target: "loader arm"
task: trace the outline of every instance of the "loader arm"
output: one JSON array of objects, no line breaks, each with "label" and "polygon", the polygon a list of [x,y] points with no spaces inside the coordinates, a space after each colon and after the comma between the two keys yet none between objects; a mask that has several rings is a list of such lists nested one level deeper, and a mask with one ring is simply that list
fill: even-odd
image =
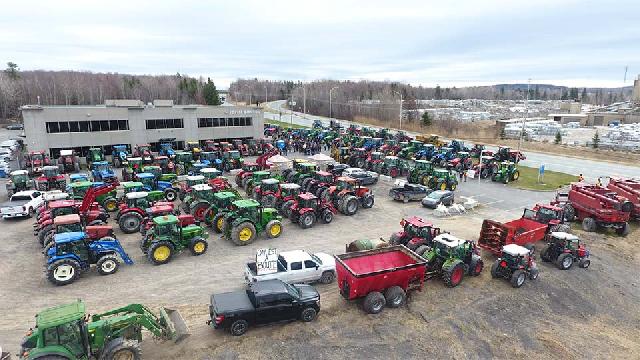
[{"label": "loader arm", "polygon": [[105,185],[97,187],[90,187],[83,198],[82,202],[79,209],[79,213],[86,213],[90,207],[92,203],[96,200],[96,198],[102,195],[106,194],[116,189],[119,184],[116,178],[115,181]]}]

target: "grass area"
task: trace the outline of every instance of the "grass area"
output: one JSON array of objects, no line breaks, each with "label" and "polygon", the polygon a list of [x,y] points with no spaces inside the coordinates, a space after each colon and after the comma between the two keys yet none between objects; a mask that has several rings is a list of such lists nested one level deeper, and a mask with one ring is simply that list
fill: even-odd
[{"label": "grass area", "polygon": [[578,180],[576,176],[564,173],[551,171],[546,170],[544,174],[543,183],[538,183],[538,169],[524,166],[518,166],[520,177],[517,181],[511,182],[508,185],[516,188],[532,190],[540,190],[544,191],[555,190]]},{"label": "grass area", "polygon": [[283,128],[291,128],[296,129],[307,128],[311,128],[308,126],[296,124],[292,124],[288,122],[283,122],[275,120],[267,119],[266,118],[264,122],[268,124],[277,125]]}]

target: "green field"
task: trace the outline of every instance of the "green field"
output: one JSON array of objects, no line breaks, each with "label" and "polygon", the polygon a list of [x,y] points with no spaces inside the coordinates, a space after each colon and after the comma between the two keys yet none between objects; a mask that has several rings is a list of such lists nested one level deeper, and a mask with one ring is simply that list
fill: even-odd
[{"label": "green field", "polygon": [[270,120],[265,120],[265,123],[275,125],[277,125],[283,128],[291,128],[295,129],[306,128],[311,128],[308,126],[300,125],[296,124],[292,124],[287,122],[274,120],[268,119]]},{"label": "green field", "polygon": [[511,182],[508,185],[516,188],[532,190],[540,190],[544,191],[555,190],[578,180],[577,176],[559,172],[549,171],[545,171],[543,181],[543,183],[538,183],[538,169],[524,166],[518,166],[520,177],[517,181]]}]

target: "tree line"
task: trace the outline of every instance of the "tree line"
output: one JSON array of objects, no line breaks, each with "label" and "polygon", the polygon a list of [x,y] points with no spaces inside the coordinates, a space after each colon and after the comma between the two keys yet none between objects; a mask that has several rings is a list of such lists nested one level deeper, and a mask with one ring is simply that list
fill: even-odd
[{"label": "tree line", "polygon": [[90,105],[103,104],[106,99],[134,99],[150,102],[156,99],[171,99],[177,104],[200,104],[217,105],[221,103],[218,92],[212,79],[196,78],[184,74],[166,75],[133,75],[114,73],[96,73],[85,71],[49,71],[43,70],[21,71],[16,63],[8,62],[5,70],[0,73],[0,119],[18,117],[20,107],[29,104],[54,105]]}]

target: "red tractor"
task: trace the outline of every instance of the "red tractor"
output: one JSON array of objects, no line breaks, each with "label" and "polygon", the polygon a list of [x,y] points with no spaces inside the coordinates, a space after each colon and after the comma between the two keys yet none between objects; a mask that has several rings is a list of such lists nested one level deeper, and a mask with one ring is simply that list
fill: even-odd
[{"label": "red tractor", "polygon": [[31,175],[42,173],[42,167],[51,165],[49,156],[44,153],[44,151],[31,151],[26,157],[25,165]]},{"label": "red tractor", "polygon": [[86,232],[88,240],[96,240],[108,237],[116,238],[115,237],[112,226],[103,224],[87,225],[82,222],[81,217],[77,214],[70,214],[56,217],[53,221],[53,226],[49,232],[45,234],[42,244],[45,248],[44,253],[46,255],[49,248],[55,244],[53,241],[56,234],[71,232]]},{"label": "red tractor", "polygon": [[58,167],[60,173],[75,173],[79,172],[80,168],[79,159],[76,155],[73,150],[61,150],[59,158],[57,159]]},{"label": "red tractor", "polygon": [[297,202],[291,206],[291,213],[290,218],[293,223],[298,223],[302,229],[312,228],[318,219],[326,224],[330,223],[333,219],[334,215],[337,214],[337,210],[332,203],[323,200],[310,193],[301,193],[298,197]]},{"label": "red tractor", "polygon": [[240,152],[242,156],[249,156],[249,150],[247,144],[244,144],[242,140],[240,139],[233,139],[232,142],[234,149],[239,151]]},{"label": "red tractor", "polygon": [[326,201],[331,201],[337,209],[344,214],[349,216],[355,214],[360,206],[364,208],[371,208],[374,204],[374,196],[369,188],[361,186],[357,180],[349,177],[340,177],[336,179],[336,185],[330,187],[323,191],[320,198]]},{"label": "red tractor", "polygon": [[349,165],[353,167],[364,168],[366,167],[367,158],[369,157],[369,152],[364,148],[353,148],[351,151],[351,155],[349,159]]},{"label": "red tractor", "polygon": [[154,156],[151,150],[151,145],[149,144],[139,144],[134,147],[133,153],[133,157],[138,157],[142,158],[143,162],[143,164],[153,164],[154,160]]},{"label": "red tractor", "polygon": [[416,216],[404,218],[399,222],[403,229],[398,232],[394,232],[391,236],[389,242],[390,245],[403,245],[420,254],[424,253],[431,245],[433,239],[441,233],[441,229],[433,226],[433,224],[425,221],[421,218]]},{"label": "red tractor", "polygon": [[566,221],[581,220],[583,230],[589,232],[593,232],[600,228],[613,228],[618,235],[626,236],[630,230],[628,223],[631,213],[634,209],[634,205],[626,198],[608,189],[601,186],[582,183],[573,183],[569,192],[565,194],[559,192],[556,196],[556,200],[550,204],[563,208]]},{"label": "red tractor", "polygon": [[462,172],[463,170],[467,170],[471,168],[473,164],[473,162],[469,152],[460,151],[456,154],[455,158],[448,162],[447,167],[454,169],[458,172]]},{"label": "red tractor", "polygon": [[84,200],[82,202],[74,200],[59,200],[50,202],[47,209],[38,216],[36,224],[34,224],[34,236],[38,236],[39,242],[43,245],[46,234],[50,232],[54,227],[54,221],[56,217],[71,214],[77,214],[81,217],[82,223],[88,226],[101,225],[106,224],[109,214],[96,203],[89,203]]},{"label": "red tractor", "polygon": [[35,179],[35,184],[36,190],[43,191],[47,191],[55,189],[61,190],[65,190],[66,186],[66,180],[65,176],[59,173],[59,168],[55,166],[46,166],[42,168],[42,175]]},{"label": "red tractor", "polygon": [[170,202],[159,201],[155,202],[150,201],[147,192],[130,192],[125,195],[124,201],[119,204],[115,219],[117,221],[120,228],[124,233],[128,234],[140,231],[145,218],[149,216],[148,209],[153,208],[163,210],[168,207],[168,213],[173,213],[174,209],[174,204]]},{"label": "red tractor", "polygon": [[303,191],[311,193],[319,197],[324,190],[335,184],[335,178],[333,174],[329,172],[321,171],[315,171],[312,176],[303,180],[301,184]]},{"label": "red tractor", "polygon": [[251,178],[253,172],[261,170],[260,166],[255,162],[244,162],[240,171],[236,175],[235,182],[238,187],[246,188],[246,184]]},{"label": "red tractor", "polygon": [[370,153],[367,159],[366,163],[365,168],[370,171],[376,171],[376,170],[381,168],[383,163],[383,160],[385,156],[383,152],[379,151],[375,151]]},{"label": "red tractor", "polygon": [[516,150],[512,150],[510,147],[500,146],[494,156],[498,162],[506,161],[510,161],[516,163],[522,160],[527,160],[523,153]]},{"label": "red tractor", "polygon": [[284,217],[289,218],[291,213],[291,207],[298,202],[298,196],[301,192],[301,188],[300,185],[293,183],[285,183],[280,185],[281,193],[280,200],[277,205],[277,208]]},{"label": "red tractor", "polygon": [[634,204],[634,209],[632,215],[635,219],[640,220],[640,181],[633,179],[627,179],[611,178],[607,186],[608,189],[614,191],[619,195],[625,197]]}]

